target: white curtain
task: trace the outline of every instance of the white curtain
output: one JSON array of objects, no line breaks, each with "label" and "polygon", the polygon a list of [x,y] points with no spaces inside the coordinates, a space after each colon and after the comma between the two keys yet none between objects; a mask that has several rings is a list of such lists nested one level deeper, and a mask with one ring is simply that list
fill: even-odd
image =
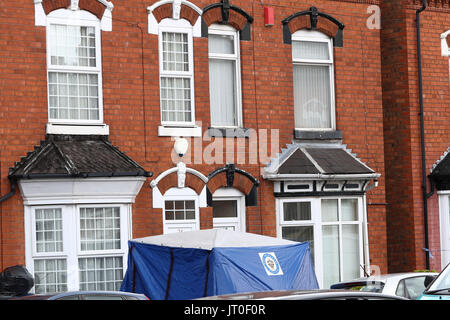
[{"label": "white curtain", "polygon": [[210,91],[211,126],[237,126],[236,107],[236,67],[237,59],[235,55],[234,39],[234,35],[212,34],[208,35],[209,43],[209,69]]},{"label": "white curtain", "polygon": [[339,225],[327,225],[322,227],[322,233],[323,267],[323,288],[329,288],[331,285],[340,281],[340,267],[339,244]]},{"label": "white curtain", "polygon": [[234,37],[231,35],[226,35],[210,34],[209,33],[208,38],[209,53],[216,54],[233,54],[235,53],[234,46]]},{"label": "white curtain", "polygon": [[359,225],[342,225],[343,243],[343,252],[342,256],[343,260],[343,281],[351,280],[359,277],[360,273],[360,259],[359,236]]},{"label": "white curtain", "polygon": [[210,94],[211,122],[212,126],[237,126],[236,115],[236,103],[235,80],[236,77],[235,72],[235,61],[229,60],[209,59]]},{"label": "white curtain", "polygon": [[292,45],[292,49],[293,59],[296,60],[308,59],[311,60],[330,60],[328,42],[324,42],[302,41],[293,41]]},{"label": "white curtain", "polygon": [[295,117],[295,122],[296,128],[331,128],[331,99],[330,76],[330,67],[327,65],[305,65],[295,64],[293,73],[294,95]]}]

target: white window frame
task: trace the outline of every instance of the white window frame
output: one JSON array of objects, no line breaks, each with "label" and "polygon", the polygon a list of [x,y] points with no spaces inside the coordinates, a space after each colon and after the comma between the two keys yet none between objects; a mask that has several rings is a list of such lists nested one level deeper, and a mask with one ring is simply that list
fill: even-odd
[{"label": "white window frame", "polygon": [[[93,124],[102,124],[104,120],[103,113],[103,100],[102,67],[101,32],[101,27],[100,22],[97,17],[86,11],[73,11],[66,9],[60,9],[52,12],[47,16],[46,38],[47,44],[47,87],[48,109],[48,119],[50,124],[60,124],[77,125],[82,124],[86,125]],[[98,94],[99,120],[66,119],[50,119],[49,78],[49,72],[79,73],[94,74],[98,75]],[[53,65],[51,64],[50,45],[51,47],[50,32],[50,25],[64,25],[95,27],[96,44],[96,67],[80,67]]]},{"label": "white window frame", "polygon": [[[200,230],[200,217],[199,208],[200,202],[199,195],[196,194],[195,191],[189,188],[185,187],[186,188],[172,188],[166,191],[163,197],[163,212],[163,233],[166,234],[171,233],[175,230],[175,232],[181,232],[189,230]],[[194,209],[195,208],[195,220],[166,220],[166,216],[165,201],[195,201]]]},{"label": "white window frame", "polygon": [[[330,120],[331,126],[328,128],[303,128],[295,127],[296,130],[321,131],[331,131],[336,130],[336,121],[335,98],[335,86],[334,65],[333,39],[318,31],[303,30],[299,30],[292,35],[292,42],[298,41],[313,42],[323,42],[328,44],[329,52],[329,60],[311,59],[295,59],[292,57],[293,68],[296,65],[318,65],[325,66],[325,65],[329,67],[330,81],[330,113],[331,117]],[[293,87],[294,92],[296,87]],[[295,104],[294,107],[294,114],[295,112]]]},{"label": "white window frame", "polygon": [[[364,265],[364,260],[367,256],[365,250],[364,241],[365,243],[364,234],[365,217],[364,200],[362,196],[337,196],[335,197],[324,197],[278,198],[276,200],[277,224],[277,237],[282,239],[282,228],[286,226],[312,226],[314,234],[314,262],[317,279],[321,288],[323,287],[323,280],[324,276],[323,265],[323,254],[322,231],[322,226],[331,225],[339,225],[339,239],[342,239],[342,225],[359,225],[359,251],[360,265]],[[322,222],[321,200],[338,200],[338,211],[341,219],[341,201],[346,199],[358,199],[358,221],[342,221],[342,220],[330,222]],[[293,221],[284,221],[284,203],[290,203],[307,202],[311,203],[311,220]],[[341,255],[343,251],[342,240],[339,244],[340,266],[340,281],[342,281],[343,260]],[[364,276],[362,268],[359,268],[360,276]]]},{"label": "white window frame", "polygon": [[[162,20],[159,26],[158,42],[159,44],[159,73],[160,95],[160,109],[161,125],[164,127],[195,127],[195,95],[194,72],[193,45],[193,32],[192,27],[189,22],[183,19],[177,20],[167,18]],[[191,121],[187,122],[167,121],[163,121],[162,113],[161,86],[161,78],[164,77],[189,78],[191,83]],[[184,33],[188,35],[189,67],[189,72],[173,71],[163,71],[163,52],[162,35],[164,32],[175,33]]]},{"label": "white window frame", "polygon": [[226,228],[231,226],[235,227],[235,231],[246,232],[246,216],[245,195],[237,189],[231,188],[220,188],[214,192],[213,197],[213,201],[235,201],[237,206],[237,218],[213,218],[213,228]]},{"label": "white window frame", "polygon": [[447,31],[441,34],[441,46],[442,56],[447,57],[449,60],[449,73],[450,71],[450,50],[449,46],[447,42],[447,37],[449,37],[450,35],[450,30]]},{"label": "white window frame", "polygon": [[[26,242],[26,266],[30,273],[34,276],[34,261],[45,259],[65,259],[67,266],[67,287],[68,291],[77,291],[80,287],[80,283],[78,261],[80,258],[107,257],[122,257],[123,275],[125,276],[127,265],[128,240],[131,240],[131,204],[113,203],[108,204],[72,204],[50,205],[25,206],[25,220]],[[80,207],[91,208],[99,208],[120,207],[121,248],[116,250],[101,250],[81,251],[80,220]],[[35,212],[39,209],[55,209],[60,208],[62,212],[63,232],[63,252],[37,253],[36,246]],[[35,292],[33,287],[32,292]]]},{"label": "white window frame", "polygon": [[238,31],[234,28],[230,26],[226,25],[212,24],[208,29],[208,34],[223,35],[228,35],[233,36],[234,42],[234,54],[221,54],[208,52],[209,60],[213,59],[222,60],[228,60],[235,61],[235,82],[234,87],[236,95],[234,96],[236,111],[235,109],[236,119],[236,124],[232,126],[213,125],[211,118],[211,127],[218,128],[243,128],[242,101],[242,96],[241,73],[240,43],[240,36]]},{"label": "white window frame", "polygon": [[446,190],[444,191],[438,191],[439,207],[440,230],[440,234],[441,258],[441,268],[444,268],[450,261],[450,241],[449,243],[450,235],[450,190]]}]

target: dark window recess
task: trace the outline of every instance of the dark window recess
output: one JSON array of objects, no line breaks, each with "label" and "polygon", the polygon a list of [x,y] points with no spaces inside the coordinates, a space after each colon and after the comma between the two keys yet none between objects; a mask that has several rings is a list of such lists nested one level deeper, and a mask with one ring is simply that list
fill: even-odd
[{"label": "dark window recess", "polygon": [[337,189],[339,188],[339,184],[326,184],[324,187],[324,189]]},{"label": "dark window recess", "polygon": [[345,187],[345,189],[359,189],[359,184],[346,184]]},{"label": "dark window recess", "polygon": [[294,129],[294,139],[305,140],[342,140],[342,132],[341,130],[329,131],[309,131]]},{"label": "dark window recess", "polygon": [[308,190],[310,189],[310,185],[288,185],[287,188],[289,190]]}]

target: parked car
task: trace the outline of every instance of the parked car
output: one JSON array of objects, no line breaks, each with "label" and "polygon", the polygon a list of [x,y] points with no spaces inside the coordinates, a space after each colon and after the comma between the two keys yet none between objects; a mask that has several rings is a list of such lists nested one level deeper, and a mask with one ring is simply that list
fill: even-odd
[{"label": "parked car", "polygon": [[450,300],[450,264],[448,264],[427,288],[418,298],[418,300]]},{"label": "parked car", "polygon": [[141,294],[131,293],[127,292],[111,291],[71,291],[73,292],[68,292],[52,294],[34,294],[11,298],[10,300],[149,300],[145,295]]},{"label": "parked car", "polygon": [[335,284],[330,287],[332,289],[343,289],[358,290],[364,292],[373,292],[398,296],[413,300],[418,298],[425,289],[438,274],[435,272],[411,272],[407,273],[396,273],[377,276],[372,276],[339,283]]},{"label": "parked car", "polygon": [[198,300],[409,300],[402,297],[371,292],[344,290],[324,290],[292,290],[270,291],[243,293],[213,296],[197,299]]}]

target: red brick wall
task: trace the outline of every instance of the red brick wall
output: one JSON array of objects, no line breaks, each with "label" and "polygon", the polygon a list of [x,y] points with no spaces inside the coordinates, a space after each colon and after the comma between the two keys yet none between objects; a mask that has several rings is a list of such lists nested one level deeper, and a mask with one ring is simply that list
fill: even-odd
[{"label": "red brick wall", "polygon": [[[377,188],[369,192],[367,197],[371,264],[380,266],[382,271],[387,271],[385,199],[384,148],[383,137],[380,42],[380,31],[366,29],[367,5],[378,1],[328,1],[320,0],[307,2],[274,0],[270,3],[275,9],[275,26],[264,27],[264,8],[259,2],[233,0],[232,4],[241,7],[255,18],[252,28],[252,41],[241,41],[241,53],[244,127],[255,129],[279,129],[280,149],[292,141],[294,127],[291,46],[283,43],[281,20],[296,12],[309,9],[312,4],[346,24],[344,32],[344,47],[335,49],[335,76],[337,129],[343,131],[343,142],[367,164],[382,175]],[[102,32],[102,52],[104,115],[105,123],[110,126],[110,141],[156,176],[174,165],[169,158],[173,143],[169,137],[157,137],[157,128],[160,123],[158,45],[157,35],[147,34],[147,17],[146,6],[157,2],[152,0],[144,6],[141,1],[129,0],[122,3],[114,3],[112,32]],[[8,169],[45,137],[45,126],[47,122],[46,60],[45,28],[34,26],[34,6],[28,0],[3,3],[0,22],[0,43],[4,49],[0,52],[0,87],[1,117],[0,121],[1,193],[5,194],[9,187],[7,179]],[[23,205],[19,194],[2,204],[1,247],[3,260],[0,267],[24,262]],[[248,163],[249,140],[245,138],[247,162],[238,167],[250,173],[262,182],[258,190],[259,207],[247,207],[247,230],[252,232],[276,236],[275,202],[272,183],[261,179],[260,170],[266,164],[254,165]],[[203,131],[210,126],[208,60],[207,38],[194,38],[195,92],[196,120],[201,121]],[[162,211],[152,208],[152,193],[147,179],[133,207],[133,237],[142,237],[162,233]],[[205,175],[226,163],[216,164],[195,164],[189,165]],[[211,226],[211,210],[201,210],[202,227]],[[213,1],[196,1],[192,1],[201,9]],[[204,141],[203,150],[209,142]]]},{"label": "red brick wall", "polygon": [[401,1],[384,1],[382,5],[382,26],[381,33],[383,88],[384,122],[386,179],[386,194],[388,205],[387,225],[389,262],[389,271],[407,271],[414,267],[415,252],[413,243],[414,225],[411,217],[412,213],[410,209],[413,201],[411,169],[410,122],[409,112],[410,98],[408,94],[408,69],[406,27],[404,7],[405,3]]},{"label": "red brick wall", "polygon": [[[383,66],[383,89],[385,150],[387,182],[388,216],[389,272],[408,271],[425,268],[425,236],[422,188],[421,139],[420,129],[416,29],[416,11],[421,5],[421,1],[410,1],[400,2],[384,1],[382,6],[383,12],[382,38]],[[426,148],[426,172],[429,173],[433,165],[447,149],[450,144],[449,107],[449,59],[441,56],[441,47],[440,34],[450,29],[450,8],[446,2],[431,2],[429,7],[421,14],[422,62],[424,94],[425,142]],[[430,248],[435,258],[430,260],[430,268],[440,270],[439,219],[437,196],[428,200],[429,214],[429,235]]]},{"label": "red brick wall", "polygon": [[[450,29],[450,8],[448,4],[443,7],[437,3],[431,2],[429,7],[421,15],[422,64],[423,82],[426,160],[426,171],[428,175],[433,165],[440,158],[450,145],[450,85],[449,58],[441,56],[441,46],[440,35]],[[408,60],[410,65],[409,72],[409,94],[411,98],[411,125],[412,157],[414,200],[415,247],[417,254],[416,267],[421,268],[425,263],[425,254],[422,250],[424,243],[423,205],[421,194],[422,190],[420,129],[417,76],[416,34],[415,21],[415,8],[407,10],[408,42]],[[434,255],[440,252],[439,230],[438,226],[439,216],[437,197],[432,197],[428,202],[429,211],[428,216],[430,248]],[[438,254],[435,259],[430,259],[431,267],[440,271],[440,258]]]}]

